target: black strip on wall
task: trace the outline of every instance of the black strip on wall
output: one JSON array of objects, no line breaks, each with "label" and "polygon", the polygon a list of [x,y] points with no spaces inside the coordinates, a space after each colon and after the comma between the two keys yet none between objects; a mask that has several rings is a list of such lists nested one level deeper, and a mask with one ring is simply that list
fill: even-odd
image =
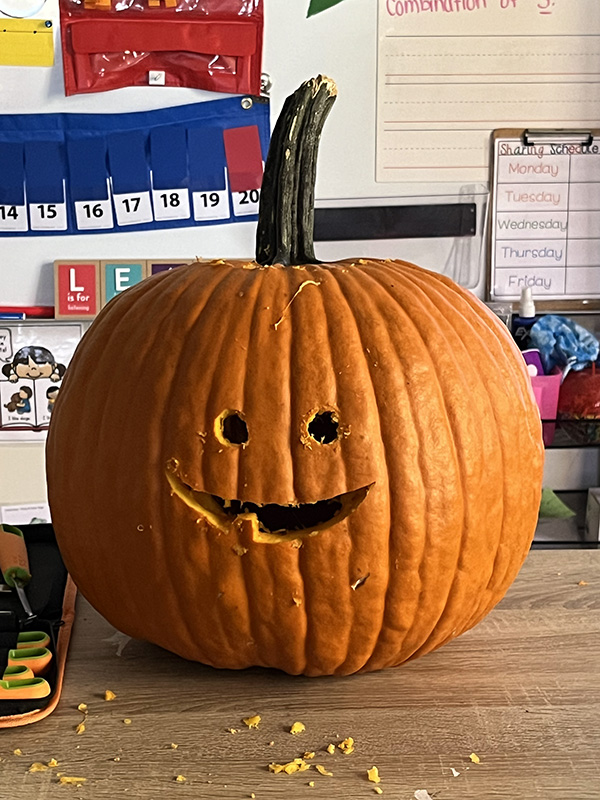
[{"label": "black strip on wall", "polygon": [[315,209],[315,222],[314,241],[372,240],[386,239],[457,237],[474,236],[476,232],[476,205],[472,203],[429,205],[320,208]]}]

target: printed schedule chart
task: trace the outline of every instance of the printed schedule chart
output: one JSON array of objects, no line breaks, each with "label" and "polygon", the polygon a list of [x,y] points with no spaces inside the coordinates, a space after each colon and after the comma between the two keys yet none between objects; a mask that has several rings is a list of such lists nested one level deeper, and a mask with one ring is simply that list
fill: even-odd
[{"label": "printed schedule chart", "polygon": [[595,131],[570,132],[554,131],[500,131],[494,133],[490,254],[490,296],[499,299],[518,299],[524,287],[531,286],[534,297],[541,299],[573,299],[600,298],[600,135]]}]

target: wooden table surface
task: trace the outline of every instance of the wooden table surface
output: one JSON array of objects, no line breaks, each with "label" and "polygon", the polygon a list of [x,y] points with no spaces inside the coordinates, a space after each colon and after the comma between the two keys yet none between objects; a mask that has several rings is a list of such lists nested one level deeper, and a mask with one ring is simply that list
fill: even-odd
[{"label": "wooden table surface", "polygon": [[[405,800],[430,796],[436,800],[592,800],[600,799],[600,551],[534,551],[505,599],[478,627],[434,653],[398,669],[347,678],[305,679],[259,669],[242,672],[218,671],[185,661],[155,647],[120,635],[80,598],[62,698],[57,711],[43,721],[23,728],[0,731],[0,798],[78,798],[100,800],[131,796],[143,800],[182,798],[330,799],[375,797],[375,785],[367,780],[366,769],[377,765],[384,797]],[[290,775],[269,773],[269,762],[287,763],[307,751],[317,752],[312,764],[323,764],[332,777],[311,770]],[[350,736],[356,741],[353,754],[327,753],[326,746]],[[57,773],[87,779],[81,787],[58,785]],[[27,771],[33,762],[47,762],[54,757],[60,766],[33,774]],[[74,732],[83,717],[76,707],[83,702],[89,707],[84,734]],[[262,719],[257,730],[247,729],[241,718],[259,714]],[[306,732],[293,736],[288,730],[296,720],[305,723]],[[118,695],[111,703],[103,700],[106,688]],[[480,763],[470,761],[470,753],[478,754]]]}]

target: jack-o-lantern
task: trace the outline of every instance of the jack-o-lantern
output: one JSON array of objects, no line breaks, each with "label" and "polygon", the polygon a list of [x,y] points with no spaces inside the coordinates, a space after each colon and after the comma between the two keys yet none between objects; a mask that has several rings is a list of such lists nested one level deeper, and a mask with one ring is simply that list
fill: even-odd
[{"label": "jack-o-lantern", "polygon": [[54,411],[47,448],[49,495],[58,540],[67,566],[84,595],[116,628],[206,664],[231,668],[260,665],[308,675],[343,674],[392,666],[433,650],[476,624],[503,596],[526,556],[536,523],[540,497],[543,453],[540,420],[523,360],[505,327],[470,293],[444,277],[401,261],[361,259],[319,264],[312,248],[312,212],[316,153],[322,125],[336,93],[332,81],[319,77],[304,84],[286,103],[273,135],[263,181],[256,262],[223,260],[197,263],[149,278],[111,301],[86,333],[70,365]]}]

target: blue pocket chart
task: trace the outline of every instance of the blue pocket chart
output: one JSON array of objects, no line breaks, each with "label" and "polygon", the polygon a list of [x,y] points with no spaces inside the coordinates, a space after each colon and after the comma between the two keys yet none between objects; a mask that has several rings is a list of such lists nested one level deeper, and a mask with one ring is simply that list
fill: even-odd
[{"label": "blue pocket chart", "polygon": [[255,190],[257,175],[240,173],[239,159],[227,161],[224,133],[234,128],[241,137],[241,148],[247,147],[248,164],[265,163],[270,134],[268,101],[235,97],[151,111],[122,114],[54,114],[0,115],[0,236],[40,236],[56,234],[79,234],[196,226],[256,219],[256,215],[238,214],[229,186],[238,186],[240,180],[249,180],[248,190]]}]

